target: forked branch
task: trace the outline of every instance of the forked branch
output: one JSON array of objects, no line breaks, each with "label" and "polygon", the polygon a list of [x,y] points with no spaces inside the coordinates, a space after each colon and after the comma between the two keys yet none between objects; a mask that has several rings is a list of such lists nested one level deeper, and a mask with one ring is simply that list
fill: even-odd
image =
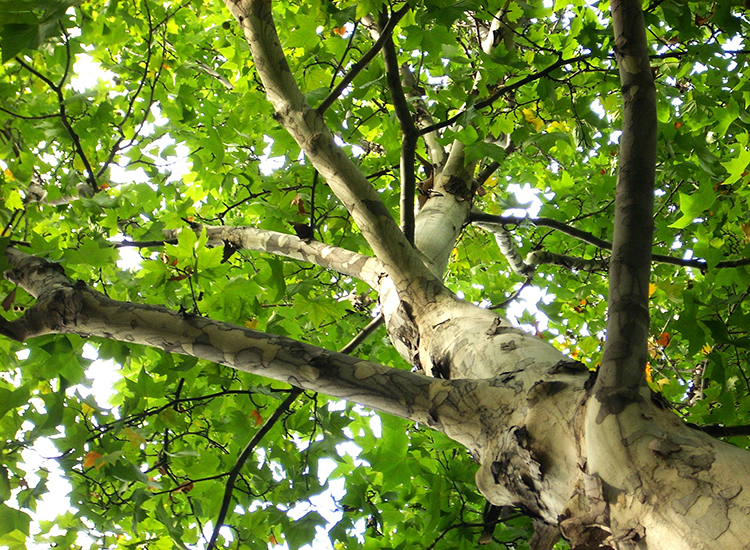
[{"label": "forked branch", "polygon": [[[321,115],[310,107],[296,82],[285,57],[274,24],[270,2],[262,0],[225,0],[226,5],[237,19],[249,44],[257,70],[276,113],[276,118],[290,133],[309,159],[350,213],[378,258],[382,261],[397,290],[402,291],[408,290],[418,303],[428,303],[437,292],[443,292],[442,282],[426,268],[418,253],[408,241],[371,184],[335,142]],[[412,284],[416,279],[430,284]]]}]

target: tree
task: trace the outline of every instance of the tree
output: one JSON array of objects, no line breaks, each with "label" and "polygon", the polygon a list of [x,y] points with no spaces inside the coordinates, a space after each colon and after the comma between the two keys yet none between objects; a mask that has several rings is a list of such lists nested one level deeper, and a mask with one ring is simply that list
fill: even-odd
[{"label": "tree", "polygon": [[[253,549],[284,542],[292,549],[308,543],[326,520],[304,503],[343,477],[345,490],[330,538],[340,548],[463,548],[487,543],[489,548],[748,548],[750,379],[746,368],[750,337],[750,261],[748,104],[747,14],[739,3],[613,0],[606,7],[582,2],[541,6],[512,2],[281,2],[226,0],[226,7],[207,2],[116,2],[49,0],[3,3],[1,112],[4,273],[0,423],[2,438],[0,544],[22,548],[29,537],[72,548],[83,531],[101,547],[183,547],[197,543]],[[31,481],[21,454],[45,437],[60,451],[54,460],[71,484],[71,509],[29,535],[29,514],[47,490],[43,470]],[[96,402],[86,375],[91,349],[117,365],[121,377],[109,407]],[[516,325],[497,315],[531,286],[543,289],[547,328],[525,313]],[[529,186],[541,215],[520,214],[515,183]],[[76,81],[87,59],[107,75],[93,85]],[[137,267],[117,267],[120,249],[140,251]],[[317,476],[324,457],[337,462],[329,477]],[[360,455],[336,451],[344,442],[355,442]]]}]

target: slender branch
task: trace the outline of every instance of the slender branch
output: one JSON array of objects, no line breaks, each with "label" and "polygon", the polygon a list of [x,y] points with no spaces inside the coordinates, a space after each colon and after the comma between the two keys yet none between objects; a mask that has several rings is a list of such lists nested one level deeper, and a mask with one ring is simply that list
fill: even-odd
[{"label": "slender branch", "polygon": [[113,244],[115,248],[131,247],[138,248],[145,248],[160,247],[169,244],[173,245],[178,243],[177,239],[165,239],[163,240],[141,241],[124,241]]},{"label": "slender branch", "polygon": [[479,223],[478,227],[489,231],[493,234],[502,254],[507,259],[512,271],[518,275],[528,278],[534,274],[535,266],[525,262],[517,248],[514,238],[504,226],[497,224],[490,225]]},{"label": "slender branch", "polygon": [[477,111],[492,105],[497,99],[511,91],[531,82],[533,82],[547,76],[553,71],[565,66],[587,59],[590,55],[581,55],[574,57],[565,59],[561,59],[548,67],[536,73],[531,74],[515,82],[498,88],[486,98],[477,102],[462,110],[455,115],[443,121],[421,129],[420,135],[436,131],[451,125],[471,111]]},{"label": "slender branch", "polygon": [[[493,161],[482,169],[476,178],[479,184],[484,184],[493,174],[500,166],[500,163],[497,161]],[[474,212],[472,212],[471,217],[471,221],[474,221]]]},{"label": "slender branch", "polygon": [[338,62],[337,66],[332,77],[329,89],[332,89],[335,83],[337,75],[341,71],[347,56],[352,48],[355,36],[356,36],[359,24],[359,21],[355,21],[353,28],[348,39],[347,44],[341,57]]},{"label": "slender branch", "polygon": [[206,546],[206,550],[215,550],[218,538],[220,529],[224,524],[231,503],[234,486],[237,479],[245,463],[262,439],[288,410],[296,399],[303,391],[296,387],[276,409],[249,441],[239,456],[234,466],[228,474],[221,506],[213,531],[211,538]]},{"label": "slender branch", "polygon": [[571,270],[592,272],[599,271],[605,271],[609,265],[609,258],[599,259],[590,259],[559,254],[548,251],[535,251],[528,254],[524,263],[534,271],[538,265],[547,264],[557,265],[565,268]]},{"label": "slender branch", "polygon": [[356,63],[351,68],[347,74],[328,96],[321,103],[315,110],[322,116],[325,112],[336,100],[356,77],[380,51],[398,23],[405,14],[409,11],[410,7],[408,3],[396,12],[395,12],[383,29],[383,33],[368,52]]},{"label": "slender branch", "polygon": [[202,62],[196,62],[196,67],[215,79],[223,86],[229,91],[233,91],[234,86],[229,80],[216,70],[208,65]]},{"label": "slender branch", "polygon": [[[549,227],[604,250],[612,250],[612,243],[597,237],[591,233],[571,226],[565,223],[549,218],[542,217],[538,218],[532,218],[523,216],[500,216],[475,211],[471,212],[471,222],[476,224],[480,227],[495,225],[519,225],[530,224],[540,227]],[[661,263],[698,269],[705,272],[709,269],[708,263],[702,258],[683,259],[661,254],[652,254],[651,261],[657,263]],[[712,269],[733,268],[750,265],[750,258],[740,258],[738,259],[720,261]]]},{"label": "slender branch", "polygon": [[750,425],[727,426],[719,425],[709,425],[705,426],[700,426],[698,429],[714,437],[727,437],[746,436],[750,436]]},{"label": "slender branch", "polygon": [[0,107],[0,111],[5,113],[15,118],[26,120],[40,120],[52,118],[59,118],[60,115],[56,113],[52,114],[44,115],[30,116],[22,115],[7,109]]},{"label": "slender branch", "polygon": [[[434,125],[434,121],[428,107],[421,94],[417,79],[407,65],[401,65],[402,84],[407,88],[406,94],[410,102],[416,111],[416,123],[419,128],[425,128]],[[420,133],[424,141],[431,161],[434,167],[438,169],[443,166],[447,158],[445,148],[439,143],[437,132]]]},{"label": "slender branch", "polygon": [[623,94],[623,116],[619,170],[616,194],[612,256],[609,273],[609,284],[607,333],[601,365],[594,390],[596,397],[603,406],[602,414],[616,414],[631,401],[640,398],[637,389],[645,384],[645,366],[647,359],[647,341],[649,334],[649,284],[653,231],[653,213],[657,138],[656,93],[649,57],[645,25],[640,0],[614,0],[610,3],[615,37],[615,48]]},{"label": "slender branch", "polygon": [[[236,464],[229,473],[220,510],[215,524],[213,533],[206,549],[211,550],[216,546],[219,530],[223,525],[231,503],[232,492],[237,478],[242,468],[254,449],[273,426],[288,410],[296,399],[303,391],[298,388],[293,388],[287,397],[279,406],[247,444],[238,458]],[[341,349],[340,353],[351,354],[383,321],[382,313],[360,331],[350,342]]]},{"label": "slender branch", "polygon": [[569,225],[550,218],[533,218],[522,216],[498,216],[476,211],[472,211],[471,216],[471,222],[480,225],[493,225],[497,224],[504,225],[518,225],[531,224],[541,227],[549,227],[602,249],[611,250],[612,244],[609,242],[599,238],[588,232],[573,227]]},{"label": "slender branch", "polygon": [[[419,133],[412,117],[402,85],[396,49],[391,34],[388,34],[383,49],[387,81],[392,101],[402,132],[402,141],[400,161],[400,177],[401,181],[400,198],[400,213],[401,227],[408,241],[414,244],[414,207],[416,184],[415,166],[416,158],[416,149]],[[386,35],[385,31],[381,31],[381,37]]]},{"label": "slender branch", "polygon": [[57,85],[44,75],[23,61],[19,56],[14,59],[26,70],[44,82],[57,96],[59,108],[59,117],[62,123],[73,143],[76,152],[83,162],[86,173],[86,180],[95,193],[99,189],[94,171],[82,147],[79,136],[72,127],[68,118],[64,95],[61,87]]}]

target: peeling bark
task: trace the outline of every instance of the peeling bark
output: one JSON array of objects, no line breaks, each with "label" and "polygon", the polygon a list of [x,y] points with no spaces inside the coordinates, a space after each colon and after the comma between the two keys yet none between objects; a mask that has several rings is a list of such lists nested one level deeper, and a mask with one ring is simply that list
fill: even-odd
[{"label": "peeling bark", "polygon": [[[386,274],[382,264],[378,259],[341,248],[316,241],[305,241],[293,235],[260,229],[248,226],[235,227],[223,226],[205,226],[208,243],[212,246],[220,246],[229,245],[237,249],[261,251],[311,263],[361,280],[374,288],[378,288]],[[176,237],[181,230],[167,231],[167,237]]]}]

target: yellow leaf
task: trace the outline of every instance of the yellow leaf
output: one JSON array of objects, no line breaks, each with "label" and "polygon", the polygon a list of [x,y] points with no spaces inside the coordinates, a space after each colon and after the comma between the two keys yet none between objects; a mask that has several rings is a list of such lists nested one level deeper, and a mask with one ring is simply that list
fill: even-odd
[{"label": "yellow leaf", "polygon": [[649,287],[648,296],[649,298],[654,294],[657,289],[657,285],[653,283],[649,283]]},{"label": "yellow leaf", "polygon": [[102,464],[96,465],[97,461],[103,456],[101,454],[95,451],[89,451],[84,455],[83,462],[83,468],[90,468],[94,466],[100,468]]},{"label": "yellow leaf", "polygon": [[645,368],[645,373],[646,379],[648,383],[652,383],[653,382],[652,375],[652,368],[649,362],[647,362]]},{"label": "yellow leaf", "polygon": [[252,330],[256,328],[258,324],[258,322],[257,318],[253,318],[245,321],[244,324],[245,327]]},{"label": "yellow leaf", "polygon": [[538,131],[544,127],[544,122],[537,116],[535,112],[528,108],[523,110],[525,120],[534,126],[535,130]]},{"label": "yellow leaf", "polygon": [[82,160],[80,156],[76,155],[74,158],[73,163],[74,168],[80,172],[83,172],[85,169],[85,165]]},{"label": "yellow leaf", "polygon": [[554,121],[548,125],[547,130],[550,131],[568,132],[569,131],[569,127],[564,122]]},{"label": "yellow leaf", "polygon": [[94,410],[94,408],[89,405],[85,403],[82,403],[81,408],[81,410],[84,416],[87,416],[91,414]]},{"label": "yellow leaf", "polygon": [[741,228],[743,232],[745,235],[745,240],[746,242],[750,242],[750,222],[745,223],[741,224]]},{"label": "yellow leaf", "polygon": [[15,181],[16,179],[14,175],[10,169],[6,168],[3,172],[8,181]]},{"label": "yellow leaf", "polygon": [[9,192],[6,197],[5,201],[5,205],[8,209],[12,210],[16,210],[23,209],[23,198],[18,190],[14,189]]},{"label": "yellow leaf", "polygon": [[707,344],[706,344],[702,347],[701,352],[704,355],[709,355],[712,351],[713,347],[711,345]]}]

